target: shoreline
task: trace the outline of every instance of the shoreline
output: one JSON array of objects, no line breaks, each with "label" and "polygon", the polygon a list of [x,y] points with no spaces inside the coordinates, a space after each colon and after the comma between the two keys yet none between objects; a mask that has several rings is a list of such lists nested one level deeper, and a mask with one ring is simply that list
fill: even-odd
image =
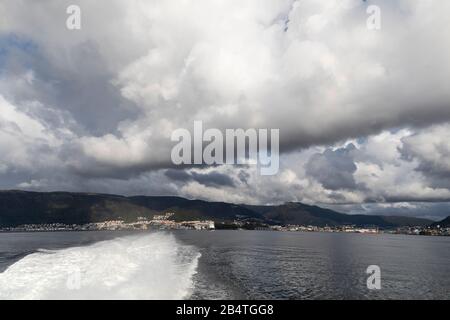
[{"label": "shoreline", "polygon": [[217,231],[226,231],[245,232],[249,231],[262,232],[270,232],[293,233],[320,233],[343,234],[357,234],[369,236],[392,235],[416,236],[433,237],[446,237],[450,236],[450,234],[415,234],[392,232],[383,232],[383,231],[376,233],[352,232],[336,231],[305,231],[301,230],[297,231],[281,230],[265,230],[257,229],[253,230],[245,229],[219,229],[207,230],[185,229],[178,229],[156,228],[151,228],[147,229],[131,229],[109,230],[101,229],[103,230],[74,230],[70,229],[64,230],[0,230],[0,234],[4,234],[35,233],[66,233],[77,232],[131,232],[142,233],[150,231],[187,231],[185,230],[194,231],[208,232]]}]

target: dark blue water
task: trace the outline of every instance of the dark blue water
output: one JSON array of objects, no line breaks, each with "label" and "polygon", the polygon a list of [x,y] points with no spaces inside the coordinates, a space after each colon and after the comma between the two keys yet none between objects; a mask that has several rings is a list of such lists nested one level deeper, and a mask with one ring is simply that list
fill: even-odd
[{"label": "dark blue water", "polygon": [[[361,234],[241,231],[216,231],[209,233],[180,232],[177,237],[201,248],[202,257],[199,264],[200,288],[193,297],[205,298],[214,294],[214,290],[208,291],[208,283],[222,284],[226,293],[234,298],[265,299],[450,299],[450,238],[446,237],[407,236],[401,235],[365,235]],[[370,265],[378,265],[381,269],[381,290],[369,290],[366,283],[367,279],[366,269]]]},{"label": "dark blue water", "polygon": [[[187,231],[173,231],[172,233],[180,244],[187,244],[196,248],[201,254],[193,280],[193,288],[189,298],[194,299],[227,299],[231,298],[256,299],[450,299],[450,237],[440,237],[389,235],[374,235],[331,233],[275,232],[257,231],[219,231],[209,232]],[[39,249],[59,249],[80,246],[87,246],[92,243],[117,237],[124,237],[130,233],[112,232],[59,232],[57,233],[16,233],[0,234],[0,272]],[[381,290],[368,290],[366,283],[367,277],[366,270],[369,265],[378,265],[381,270]]]}]

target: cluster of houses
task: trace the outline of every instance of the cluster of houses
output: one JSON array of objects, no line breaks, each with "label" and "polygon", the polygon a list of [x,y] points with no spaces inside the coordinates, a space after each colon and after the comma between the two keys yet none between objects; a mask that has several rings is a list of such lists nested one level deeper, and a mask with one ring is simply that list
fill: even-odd
[{"label": "cluster of houses", "polygon": [[206,230],[214,230],[215,226],[214,221],[206,220],[184,221],[174,221],[169,219],[175,214],[171,212],[161,215],[156,215],[151,219],[143,217],[138,217],[136,221],[132,222],[126,222],[123,220],[109,220],[101,222],[89,223],[80,225],[76,224],[64,224],[60,223],[42,224],[28,224],[15,227],[2,228],[0,231],[8,232],[43,231],[89,231],[108,230],[112,231],[119,230],[145,230],[153,228],[162,229],[183,229]]}]

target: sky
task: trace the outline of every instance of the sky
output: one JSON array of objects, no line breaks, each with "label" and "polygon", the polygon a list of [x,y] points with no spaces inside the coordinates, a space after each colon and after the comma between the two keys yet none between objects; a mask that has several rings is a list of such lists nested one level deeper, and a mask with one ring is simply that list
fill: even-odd
[{"label": "sky", "polygon": [[[51,0],[35,1],[1,0],[0,8],[0,189],[19,189],[37,191],[59,190],[137,195],[176,195],[190,198],[252,204],[276,204],[293,201],[315,204],[348,213],[406,215],[439,219],[450,215],[450,138],[450,2],[438,0],[340,0],[184,0],[180,1],[130,0],[71,1]],[[280,170],[275,176],[261,176],[255,166],[175,166],[171,161],[171,133],[178,128],[191,129],[197,119],[207,128],[275,128],[280,130]],[[66,8],[73,3],[81,8],[81,30],[68,30]],[[380,30],[367,28],[369,5],[380,7]]]}]

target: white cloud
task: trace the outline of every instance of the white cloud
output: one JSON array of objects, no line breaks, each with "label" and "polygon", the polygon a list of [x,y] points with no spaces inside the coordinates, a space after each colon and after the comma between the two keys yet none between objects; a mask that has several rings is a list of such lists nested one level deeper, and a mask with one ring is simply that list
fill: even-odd
[{"label": "white cloud", "polygon": [[[54,131],[44,123],[24,112],[19,108],[6,101],[0,94],[0,150],[2,150],[0,161],[2,171],[29,170],[33,172],[39,170],[38,166],[40,165],[49,167],[60,162],[57,156],[57,150],[64,142],[63,137],[65,132]],[[33,108],[40,108],[39,104],[29,103]],[[60,133],[60,138],[56,135]]]},{"label": "white cloud", "polygon": [[[441,1],[374,1],[382,10],[382,29],[376,32],[366,29],[366,2],[358,0],[266,0],[230,1],[212,0],[189,0],[177,3],[137,0],[24,2],[7,0],[0,4],[3,19],[0,25],[1,41],[11,50],[0,78],[0,108],[0,173],[20,171],[22,186],[97,190],[175,193],[191,197],[251,202],[304,201],[310,203],[361,203],[370,199],[389,202],[393,199],[449,199],[449,186],[433,177],[450,171],[449,162],[448,125],[437,124],[450,121],[450,61],[450,43],[448,39],[450,3]],[[252,169],[225,167],[213,168],[239,182],[234,186],[207,186],[197,181],[182,182],[169,180],[160,169],[170,167],[171,131],[179,127],[191,128],[194,120],[203,120],[207,127],[228,128],[280,128],[283,155],[280,175],[261,179]],[[80,32],[65,29],[66,6],[75,3],[81,7],[83,20]],[[335,152],[351,142],[358,149],[337,166]],[[315,153],[321,160],[313,175],[304,168]],[[54,168],[56,178],[46,177],[48,172],[40,168]],[[347,186],[339,185],[341,178],[347,179]],[[243,172],[248,175],[245,182],[239,175]],[[336,178],[332,184],[327,183],[331,175]],[[34,173],[27,177],[25,167]],[[343,176],[339,168],[347,169]]]}]

